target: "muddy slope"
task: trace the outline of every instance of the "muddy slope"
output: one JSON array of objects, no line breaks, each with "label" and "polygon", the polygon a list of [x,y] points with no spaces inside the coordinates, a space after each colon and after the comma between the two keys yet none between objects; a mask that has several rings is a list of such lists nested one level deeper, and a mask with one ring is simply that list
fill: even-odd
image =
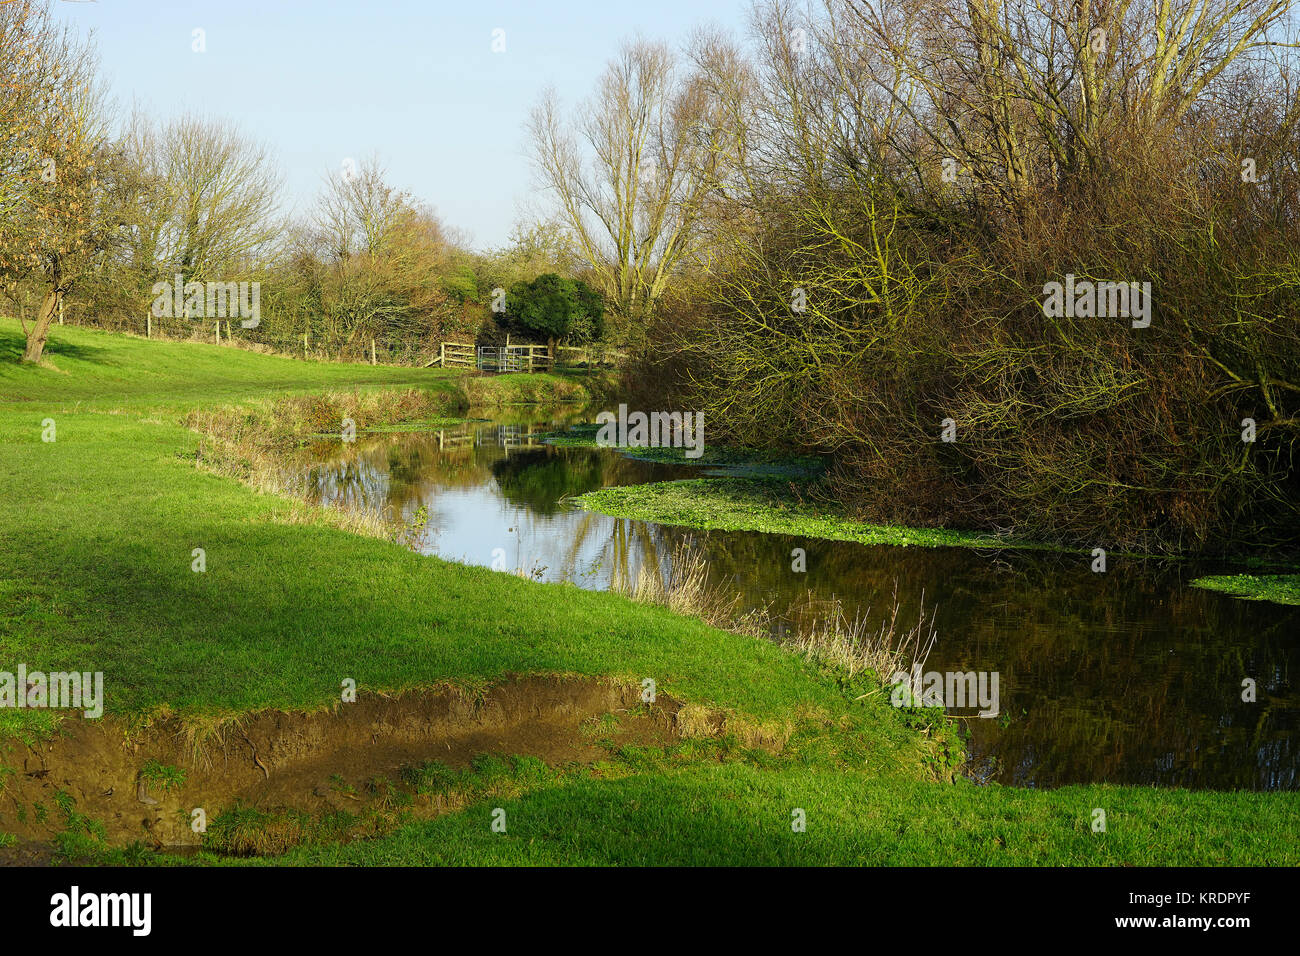
[{"label": "muddy slope", "polygon": [[[476,696],[454,689],[409,692],[392,697],[359,694],[358,701],[316,713],[257,712],[197,743],[174,721],[163,721],[132,735],[119,720],[68,718],[57,735],[34,746],[12,742],[0,751],[0,764],[10,768],[0,788],[0,831],[18,837],[20,847],[48,841],[69,827],[69,811],[102,823],[108,843],[121,847],[139,841],[155,847],[195,846],[201,839],[190,827],[192,810],[202,807],[208,820],[236,804],[267,810],[293,809],[318,814],[334,809],[356,810],[359,792],[376,779],[397,780],[402,768],[433,760],[459,768],[481,753],[536,756],[552,766],[575,762],[589,763],[608,755],[598,739],[640,744],[669,743],[677,738],[680,704],[661,695],[653,706],[640,702],[638,688],[589,678],[529,677],[506,681]],[[183,784],[166,786],[156,773],[148,778],[140,772],[150,763],[185,771]]]}]

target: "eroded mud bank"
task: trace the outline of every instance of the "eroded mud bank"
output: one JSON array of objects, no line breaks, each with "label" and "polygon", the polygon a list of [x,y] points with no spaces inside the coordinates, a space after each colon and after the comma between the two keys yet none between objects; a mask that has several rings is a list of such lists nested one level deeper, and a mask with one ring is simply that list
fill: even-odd
[{"label": "eroded mud bank", "polygon": [[[455,688],[406,692],[397,696],[360,695],[357,701],[314,712],[260,711],[202,734],[172,718],[138,731],[111,716],[100,720],[68,718],[54,735],[33,745],[10,740],[0,758],[7,770],[0,793],[0,830],[18,838],[6,855],[30,855],[33,844],[51,843],[62,833],[96,821],[102,840],[111,846],[195,847],[205,840],[191,825],[198,808],[210,822],[232,807],[304,812],[318,818],[339,810],[356,814],[369,803],[391,802],[394,791],[403,789],[403,770],[435,761],[450,768],[464,767],[480,754],[533,756],[552,766],[593,762],[607,756],[609,744],[668,744],[682,736],[721,730],[722,723],[659,694],[654,704],[642,703],[640,687],[592,678],[543,676],[508,679],[478,694]],[[423,808],[428,813],[446,809],[438,799]]]}]

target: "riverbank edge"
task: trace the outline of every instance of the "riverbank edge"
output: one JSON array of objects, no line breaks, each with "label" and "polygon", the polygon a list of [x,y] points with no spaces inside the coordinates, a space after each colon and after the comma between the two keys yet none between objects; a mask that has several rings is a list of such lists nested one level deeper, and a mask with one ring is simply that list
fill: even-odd
[{"label": "riverbank edge", "polygon": [[[614,517],[709,531],[748,531],[874,546],[1034,551],[1079,555],[1081,560],[1095,562],[1099,552],[1045,542],[952,529],[879,525],[831,514],[800,496],[793,482],[768,478],[720,476],[704,478],[691,478],[594,490],[572,499],[582,508]],[[1292,567],[1281,563],[1268,573],[1256,571],[1225,575],[1207,575],[1194,579],[1191,584],[1239,598],[1270,601],[1280,604],[1300,604],[1300,573],[1291,573]],[[1176,561],[1193,559],[1186,555],[1147,555],[1103,548],[1107,558]]]},{"label": "riverbank edge", "polygon": [[[337,512],[292,501],[292,516],[284,515],[285,496],[274,493],[248,497],[249,481],[238,481],[242,494],[202,479],[205,472],[222,481],[242,476],[222,452],[247,446],[268,449],[296,444],[300,436],[315,431],[315,413],[334,421],[353,415],[357,429],[398,425],[462,407],[466,396],[443,380],[430,389],[375,387],[255,397],[227,404],[164,403],[174,415],[149,402],[133,410],[118,404],[95,411],[61,404],[55,387],[46,401],[0,406],[0,440],[14,449],[17,476],[48,479],[62,490],[40,499],[60,517],[55,526],[74,526],[80,516],[101,510],[81,499],[100,494],[119,505],[166,472],[174,500],[164,501],[166,515],[195,514],[222,518],[222,498],[236,498],[251,508],[241,521],[254,520],[271,553],[281,530],[308,528],[338,531]],[[891,772],[928,778],[941,771],[937,754],[947,743],[960,750],[942,719],[903,715],[879,700],[865,710],[844,684],[812,662],[762,640],[715,630],[686,616],[636,604],[614,594],[593,595],[559,585],[546,585],[416,555],[399,548],[382,552],[382,559],[401,564],[437,565],[438,574],[461,587],[490,581],[527,594],[527,602],[549,606],[548,628],[572,616],[576,625],[593,605],[639,632],[633,650],[654,636],[667,652],[675,646],[711,644],[708,655],[739,666],[728,680],[744,694],[683,694],[688,707],[721,707],[728,735],[740,743],[769,740],[785,746],[802,736],[819,738],[814,750],[824,750],[833,739],[854,745],[852,738],[884,730],[879,740],[898,762]],[[174,712],[165,702],[160,706],[122,713],[139,733],[154,720],[175,717],[189,722],[186,733],[210,733],[249,718],[259,709],[200,708]],[[607,668],[599,664],[602,648],[592,647],[592,669],[613,680],[635,680],[654,660]],[[41,422],[42,405],[58,411],[59,440],[46,443],[31,431],[29,419]],[[29,747],[39,736],[59,733],[58,721],[6,736],[7,750]],[[670,654],[669,674],[660,685],[664,694],[694,681],[682,679],[694,665]],[[76,640],[66,621],[50,621],[43,646]],[[74,458],[69,469],[80,480],[60,482],[50,465],[60,455]],[[412,680],[367,685],[383,694],[425,686],[411,674]],[[742,703],[758,689],[771,706],[752,713]],[[289,696],[268,703],[289,713],[302,712],[297,700]],[[564,672],[543,666],[510,671],[531,677]],[[71,803],[66,810],[69,826],[89,826]],[[125,509],[133,522],[147,521],[147,509]],[[22,545],[1,564],[18,570]],[[190,533],[180,527],[166,531],[168,539],[184,540]],[[127,538],[99,526],[110,544]],[[492,681],[494,667],[481,667],[481,680]],[[53,671],[53,662],[32,657],[33,664]],[[513,400],[519,392],[500,388],[497,394]],[[32,480],[30,494],[41,495],[40,480]],[[34,617],[42,611],[38,599],[29,602]],[[759,673],[766,673],[768,688],[754,682]],[[5,590],[22,590],[19,580],[11,580]],[[188,432],[175,428],[183,421],[192,427]]]}]

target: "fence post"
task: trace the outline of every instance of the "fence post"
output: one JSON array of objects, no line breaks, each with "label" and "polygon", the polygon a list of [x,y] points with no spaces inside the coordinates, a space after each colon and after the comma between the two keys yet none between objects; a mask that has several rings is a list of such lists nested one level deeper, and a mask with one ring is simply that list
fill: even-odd
[{"label": "fence post", "polygon": [[151,339],[151,321],[152,317],[151,310],[146,313],[146,337]]},{"label": "fence post", "polygon": [[376,348],[375,338],[372,335],[371,339],[372,351],[372,366],[377,365]]},{"label": "fence post", "polygon": [[221,341],[220,328],[220,321],[218,320],[215,327],[215,343],[219,346]]}]

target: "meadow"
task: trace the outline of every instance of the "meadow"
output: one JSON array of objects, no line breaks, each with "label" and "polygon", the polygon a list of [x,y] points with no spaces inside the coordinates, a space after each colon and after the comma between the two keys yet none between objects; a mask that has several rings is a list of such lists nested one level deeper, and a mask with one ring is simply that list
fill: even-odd
[{"label": "meadow", "polygon": [[[301,361],[199,343],[158,342],[71,327],[58,329],[42,366],[21,365],[18,323],[0,322],[0,530],[0,666],[104,672],[107,733],[120,734],[120,758],[130,765],[133,744],[164,728],[199,741],[220,739],[265,713],[326,714],[339,710],[341,681],[353,680],[361,697],[395,699],[432,688],[479,696],[531,677],[582,679],[635,689],[648,677],[676,708],[673,734],[637,744],[601,730],[605,714],[586,733],[584,757],[550,763],[512,752],[469,754],[433,779],[398,764],[347,819],[310,813],[301,802],[208,805],[212,836],[197,856],[171,857],[145,834],[125,842],[92,814],[91,779],[33,777],[31,756],[76,735],[81,719],[39,710],[0,712],[0,789],[45,796],[0,811],[0,855],[47,844],[55,862],[584,864],[763,863],[1295,864],[1300,861],[1300,815],[1292,793],[1216,793],[1098,785],[1043,792],[976,786],[955,777],[961,750],[958,721],[892,706],[874,674],[849,676],[824,660],[626,598],[445,561],[340,526],[338,515],[240,482],[207,466],[198,452],[206,438],[185,426],[196,411],[235,407],[252,416],[284,399],[334,392],[420,391],[423,409],[464,415],[471,402],[572,399],[582,379],[503,375],[486,388],[463,375],[435,370]],[[283,833],[285,813],[299,820],[292,841],[246,839],[236,845],[274,848],[253,858],[221,847],[233,822]],[[164,787],[181,807],[203,799],[185,788],[205,769],[198,746]],[[378,412],[359,429],[399,425]],[[511,821],[504,833],[491,827],[497,808]],[[1107,811],[1106,832],[1092,829],[1098,807]],[[795,809],[805,811],[806,831],[791,827]],[[348,777],[346,754],[332,772]]]}]

